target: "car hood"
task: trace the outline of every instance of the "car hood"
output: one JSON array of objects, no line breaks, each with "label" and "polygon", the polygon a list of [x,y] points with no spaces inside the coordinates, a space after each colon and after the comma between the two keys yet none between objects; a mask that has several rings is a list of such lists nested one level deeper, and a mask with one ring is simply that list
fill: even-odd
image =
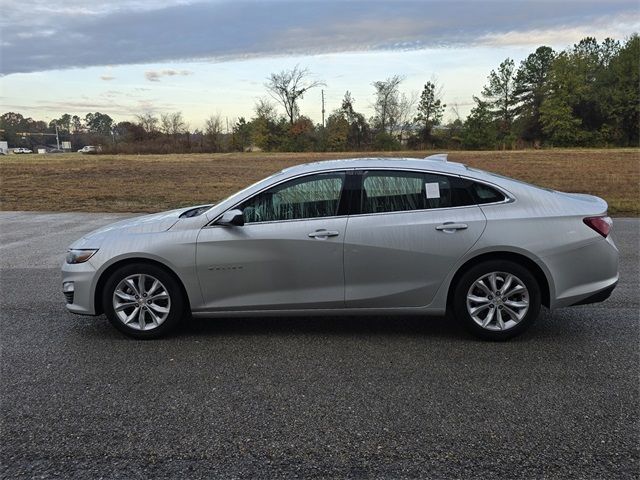
[{"label": "car hood", "polygon": [[142,234],[157,233],[169,230],[173,226],[179,221],[182,215],[197,209],[208,207],[207,205],[183,208],[147,215],[140,216],[127,219],[113,223],[95,230],[85,235],[80,239],[72,244],[69,248],[99,248],[106,237],[114,235],[129,234]]}]

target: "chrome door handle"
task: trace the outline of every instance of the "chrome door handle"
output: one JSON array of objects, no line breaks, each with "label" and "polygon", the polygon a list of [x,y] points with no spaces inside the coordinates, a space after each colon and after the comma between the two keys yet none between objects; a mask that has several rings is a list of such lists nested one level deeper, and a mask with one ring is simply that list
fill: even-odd
[{"label": "chrome door handle", "polygon": [[434,227],[439,231],[443,231],[449,233],[456,232],[454,231],[460,230],[467,229],[468,225],[463,223],[445,222],[444,224]]},{"label": "chrome door handle", "polygon": [[338,236],[340,232],[336,231],[321,230],[317,230],[314,232],[312,232],[307,235],[311,238],[313,238],[324,239],[330,237]]}]

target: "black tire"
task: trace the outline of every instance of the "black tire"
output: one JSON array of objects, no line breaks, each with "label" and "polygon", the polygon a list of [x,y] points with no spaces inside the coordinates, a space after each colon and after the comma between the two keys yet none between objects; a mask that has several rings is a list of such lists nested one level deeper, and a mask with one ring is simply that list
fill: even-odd
[{"label": "black tire", "polygon": [[[121,332],[133,338],[140,339],[152,339],[162,337],[175,328],[184,316],[186,303],[182,288],[172,275],[162,268],[154,265],[142,263],[132,263],[124,266],[113,272],[106,282],[102,294],[102,303],[105,314],[112,325]],[[151,324],[148,329],[143,330],[127,325],[118,317],[113,304],[114,293],[120,282],[133,275],[145,275],[149,283],[149,278],[158,279],[168,294],[170,303],[165,301],[164,306],[169,305],[169,311],[166,317],[158,326],[154,327],[148,314],[144,315],[145,320],[139,321],[134,324]]]},{"label": "black tire", "polygon": [[[533,324],[539,315],[541,304],[540,286],[532,273],[525,267],[515,262],[507,260],[488,260],[472,267],[462,274],[455,287],[453,302],[454,315],[471,333],[480,338],[487,340],[503,341],[514,337],[522,333]],[[510,328],[503,330],[490,330],[479,325],[472,317],[467,307],[467,296],[473,284],[484,276],[493,272],[503,272],[513,275],[522,282],[528,291],[528,309],[522,319]],[[497,316],[497,309],[507,308],[505,303],[491,307]],[[498,276],[498,281],[502,280]]]}]

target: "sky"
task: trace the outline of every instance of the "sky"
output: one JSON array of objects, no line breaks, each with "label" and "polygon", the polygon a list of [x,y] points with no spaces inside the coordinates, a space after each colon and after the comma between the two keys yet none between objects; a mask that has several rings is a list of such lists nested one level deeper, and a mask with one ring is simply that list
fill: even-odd
[{"label": "sky", "polygon": [[[508,56],[518,63],[542,44],[561,51],[586,36],[623,40],[640,29],[640,2],[636,0],[509,0],[340,1],[298,0],[213,0],[207,2],[192,0],[3,0],[0,21],[0,112],[13,111],[48,121],[66,113],[82,115],[97,111],[111,115],[117,121],[134,119],[136,114],[181,111],[192,129],[203,127],[206,118],[216,113],[232,122],[239,116],[252,117],[255,100],[268,96],[264,85],[270,74],[298,66],[309,69],[311,79],[323,81],[327,114],[339,106],[346,89],[355,97],[355,109],[371,116],[374,90],[371,83],[396,74],[405,77],[400,89],[408,95],[420,92],[426,82],[436,80],[441,87],[447,119],[467,115],[473,104],[472,95],[479,95],[490,71]],[[321,88],[310,90],[300,104],[301,112],[319,123],[321,116]]]}]

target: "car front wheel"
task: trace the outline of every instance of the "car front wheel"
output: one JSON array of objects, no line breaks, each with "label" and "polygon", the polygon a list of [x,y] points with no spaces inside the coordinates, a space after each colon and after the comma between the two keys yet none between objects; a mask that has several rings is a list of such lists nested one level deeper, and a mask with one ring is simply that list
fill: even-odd
[{"label": "car front wheel", "polygon": [[540,288],[535,278],[527,268],[515,262],[504,260],[496,260],[481,263],[471,268],[462,275],[455,289],[454,302],[454,310],[456,318],[462,321],[467,328],[478,337],[491,340],[506,340],[523,332],[535,321],[539,314],[541,303]]},{"label": "car front wheel", "polygon": [[182,291],[177,281],[163,269],[154,265],[142,264],[130,264],[117,270],[108,278],[103,293],[103,304],[106,316],[115,327],[122,332],[132,337],[140,339],[158,338],[173,329],[183,317],[185,304]]}]

